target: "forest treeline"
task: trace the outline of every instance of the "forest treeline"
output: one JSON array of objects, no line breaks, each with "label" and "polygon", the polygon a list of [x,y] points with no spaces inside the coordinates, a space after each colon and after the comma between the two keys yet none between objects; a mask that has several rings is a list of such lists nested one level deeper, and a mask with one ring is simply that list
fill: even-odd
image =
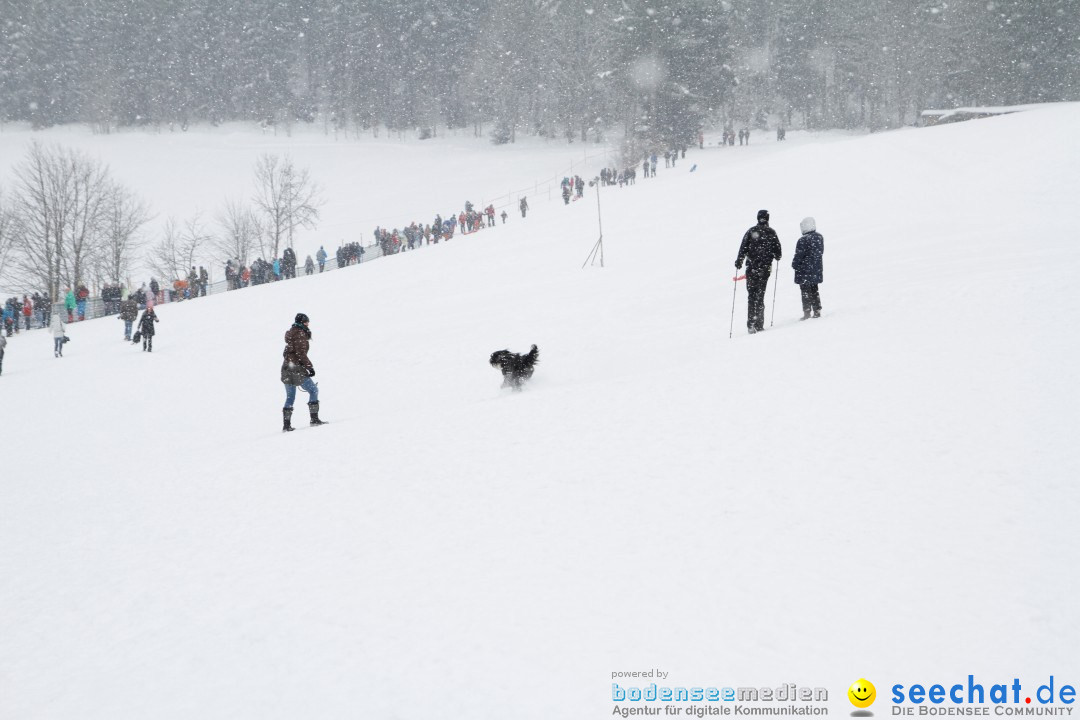
[{"label": "forest treeline", "polygon": [[0,121],[30,121],[36,128],[79,121],[100,128],[240,120],[270,123],[319,122],[339,130],[415,129],[425,136],[445,128],[472,128],[505,143],[520,133],[596,140],[611,130],[650,142],[691,142],[701,126],[890,127],[912,122],[923,108],[1080,99],[1080,0],[473,0],[0,0]]}]

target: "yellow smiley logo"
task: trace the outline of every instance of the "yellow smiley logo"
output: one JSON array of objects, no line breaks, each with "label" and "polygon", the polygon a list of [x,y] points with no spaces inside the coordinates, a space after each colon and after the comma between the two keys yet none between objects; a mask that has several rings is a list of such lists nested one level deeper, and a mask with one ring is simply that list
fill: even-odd
[{"label": "yellow smiley logo", "polygon": [[876,690],[873,684],[865,679],[859,679],[849,687],[848,692],[849,699],[854,706],[858,708],[866,708],[873,704],[876,698]]}]

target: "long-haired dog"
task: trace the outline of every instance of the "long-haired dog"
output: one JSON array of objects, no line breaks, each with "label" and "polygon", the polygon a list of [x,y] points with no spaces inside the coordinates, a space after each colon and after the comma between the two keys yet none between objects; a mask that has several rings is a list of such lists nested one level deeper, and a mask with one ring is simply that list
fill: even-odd
[{"label": "long-haired dog", "polygon": [[534,344],[528,354],[513,353],[506,349],[497,351],[492,354],[489,361],[492,367],[499,368],[503,376],[503,383],[501,387],[510,387],[515,391],[520,391],[525,381],[532,377],[535,365],[538,361],[538,347]]}]

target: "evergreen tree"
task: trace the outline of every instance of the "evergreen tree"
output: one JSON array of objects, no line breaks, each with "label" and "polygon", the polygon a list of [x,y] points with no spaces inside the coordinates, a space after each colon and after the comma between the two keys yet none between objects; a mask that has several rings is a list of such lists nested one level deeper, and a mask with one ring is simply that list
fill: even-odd
[{"label": "evergreen tree", "polygon": [[356,128],[426,129],[494,123],[498,139],[510,140],[520,131],[572,139],[620,122],[635,141],[663,144],[687,142],[702,124],[719,120],[760,123],[769,114],[786,123],[878,127],[907,123],[924,107],[1080,100],[1080,11],[1075,0],[807,0],[461,0],[279,0],[0,0],[0,121],[26,121],[37,127],[83,121],[104,132],[117,125],[152,123],[183,127],[195,121],[256,120],[276,127],[321,119],[338,131]]}]

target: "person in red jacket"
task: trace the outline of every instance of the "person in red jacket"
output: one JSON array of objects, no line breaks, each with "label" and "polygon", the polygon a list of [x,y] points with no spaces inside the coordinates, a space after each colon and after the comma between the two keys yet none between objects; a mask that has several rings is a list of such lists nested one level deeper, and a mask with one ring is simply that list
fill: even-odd
[{"label": "person in red jacket", "polygon": [[76,305],[78,313],[78,317],[79,321],[84,321],[86,318],[86,308],[90,293],[88,289],[84,285],[80,285],[76,293]]},{"label": "person in red jacket", "polygon": [[24,295],[23,302],[22,313],[24,317],[25,329],[30,331],[31,327],[31,318],[33,314],[33,306],[28,296]]}]

